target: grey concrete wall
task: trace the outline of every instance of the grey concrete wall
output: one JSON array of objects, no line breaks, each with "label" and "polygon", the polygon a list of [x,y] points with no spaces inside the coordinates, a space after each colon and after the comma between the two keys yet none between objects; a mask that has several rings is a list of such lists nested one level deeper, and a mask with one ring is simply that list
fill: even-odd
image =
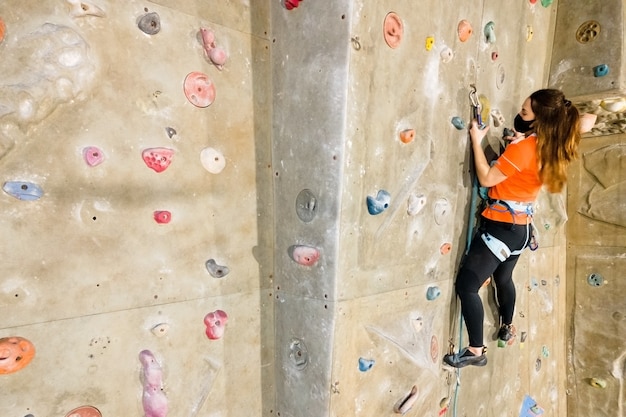
[{"label": "grey concrete wall", "polygon": [[[329,415],[331,363],[336,322],[336,310],[339,258],[341,191],[346,184],[343,174],[345,135],[349,46],[348,42],[351,8],[350,0],[333,2],[308,2],[290,12],[277,3],[272,6],[272,81],[274,104],[272,151],[275,191],[275,255],[276,394],[276,412],[283,416],[310,416]],[[301,265],[290,254],[295,246],[309,247],[319,252],[319,259],[311,265]]]}]

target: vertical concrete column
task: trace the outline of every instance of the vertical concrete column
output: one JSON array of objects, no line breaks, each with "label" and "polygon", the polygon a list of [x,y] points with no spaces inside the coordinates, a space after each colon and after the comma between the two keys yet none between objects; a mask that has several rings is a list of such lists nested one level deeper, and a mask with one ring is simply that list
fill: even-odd
[{"label": "vertical concrete column", "polygon": [[283,416],[319,416],[328,414],[335,314],[339,218],[346,115],[350,8],[351,0],[327,2],[306,0],[290,11],[281,2],[272,2],[271,19],[272,23],[273,117],[272,140],[275,204],[275,265],[276,395],[276,412]]}]

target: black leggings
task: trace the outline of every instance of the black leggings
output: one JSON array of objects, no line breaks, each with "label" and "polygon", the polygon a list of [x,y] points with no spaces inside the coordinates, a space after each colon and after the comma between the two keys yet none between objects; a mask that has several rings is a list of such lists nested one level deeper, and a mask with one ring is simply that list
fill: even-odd
[{"label": "black leggings", "polygon": [[483,332],[484,310],[478,291],[487,279],[492,275],[497,291],[497,300],[502,324],[512,324],[516,298],[516,290],[511,275],[520,255],[512,255],[502,263],[483,242],[481,235],[485,231],[503,241],[513,250],[523,249],[527,244],[529,226],[495,222],[483,218],[483,224],[472,240],[470,248],[457,275],[455,287],[461,302],[462,312],[469,336],[469,346],[474,347],[483,347]]}]

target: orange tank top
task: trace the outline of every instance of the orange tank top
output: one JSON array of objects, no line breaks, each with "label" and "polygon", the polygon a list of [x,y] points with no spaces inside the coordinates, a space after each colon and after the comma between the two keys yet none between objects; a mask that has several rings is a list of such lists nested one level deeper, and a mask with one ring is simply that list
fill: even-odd
[{"label": "orange tank top", "polygon": [[[489,198],[493,200],[505,200],[523,204],[534,202],[542,184],[538,175],[538,163],[536,155],[536,134],[512,141],[494,164],[507,178],[500,183],[490,188],[488,194]],[[503,206],[496,204],[486,208],[482,213],[483,217],[496,221],[510,223],[525,224],[530,220],[528,215],[523,213],[516,213],[515,220],[509,211]]]}]

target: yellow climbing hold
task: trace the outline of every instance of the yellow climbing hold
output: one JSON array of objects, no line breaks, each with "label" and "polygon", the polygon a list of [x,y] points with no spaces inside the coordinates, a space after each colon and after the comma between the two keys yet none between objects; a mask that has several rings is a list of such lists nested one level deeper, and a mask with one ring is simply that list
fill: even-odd
[{"label": "yellow climbing hold", "polygon": [[435,41],[433,36],[429,36],[428,38],[427,36],[425,43],[425,47],[427,51],[431,51],[433,47]]}]

